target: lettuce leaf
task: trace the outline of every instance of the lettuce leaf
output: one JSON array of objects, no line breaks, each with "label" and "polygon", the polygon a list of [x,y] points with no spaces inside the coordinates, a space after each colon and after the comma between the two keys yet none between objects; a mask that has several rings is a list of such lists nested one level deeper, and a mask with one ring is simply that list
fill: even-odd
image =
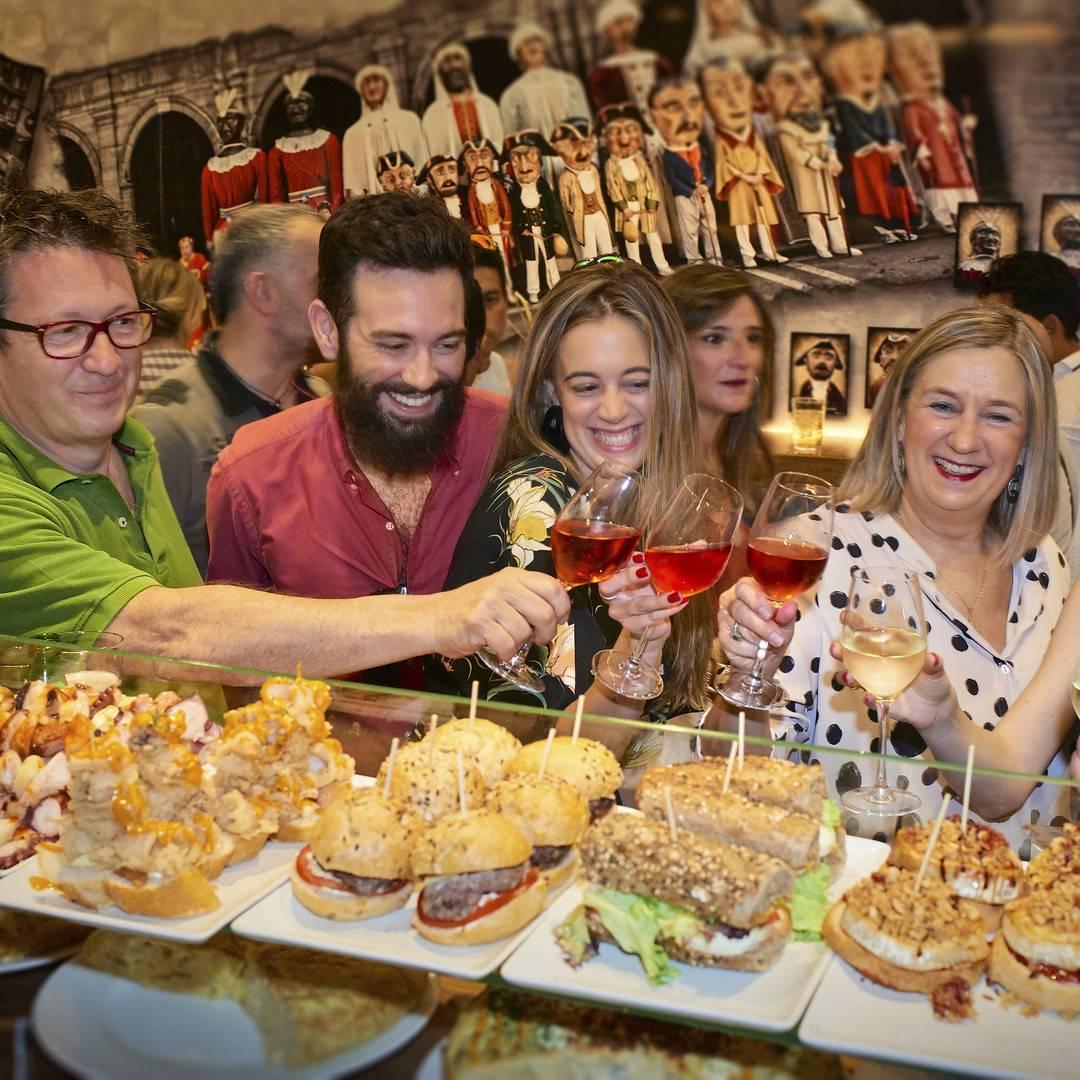
[{"label": "lettuce leaf", "polygon": [[656,941],[664,926],[681,926],[682,920],[677,913],[692,919],[690,915],[682,909],[654,900],[597,886],[593,886],[584,895],[584,904],[597,912],[605,927],[623,951],[638,955],[651,985],[661,985],[676,979],[678,972],[664,950]]},{"label": "lettuce leaf", "polygon": [[822,941],[821,930],[829,904],[827,892],[830,881],[830,870],[823,862],[797,876],[791,898],[787,901],[793,925],[793,941]]},{"label": "lettuce leaf", "polygon": [[822,824],[831,829],[834,829],[840,825],[841,819],[840,810],[836,803],[829,799],[824,800],[822,815]]},{"label": "lettuce leaf", "polygon": [[586,961],[597,954],[597,947],[588,929],[586,913],[584,905],[578,905],[564,921],[555,928],[554,935],[568,963],[576,968]]}]

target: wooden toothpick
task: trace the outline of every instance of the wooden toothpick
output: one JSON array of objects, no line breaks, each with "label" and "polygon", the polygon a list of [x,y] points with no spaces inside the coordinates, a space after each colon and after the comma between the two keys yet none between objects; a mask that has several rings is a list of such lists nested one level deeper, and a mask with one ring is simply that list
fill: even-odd
[{"label": "wooden toothpick", "polygon": [[538,778],[542,779],[545,774],[547,765],[556,731],[554,726],[549,729],[538,774]]},{"label": "wooden toothpick", "polygon": [[479,681],[473,681],[471,688],[469,717],[470,723],[475,722],[477,715],[479,688]]},{"label": "wooden toothpick", "polygon": [[727,794],[738,749],[738,742],[732,741],[729,752],[727,764],[722,785],[722,794]]},{"label": "wooden toothpick", "polygon": [[384,798],[389,798],[391,793],[392,780],[392,776],[399,745],[399,737],[393,737],[390,750],[387,761],[387,766],[383,792]]},{"label": "wooden toothpick", "polygon": [[966,764],[961,817],[961,833],[963,834],[966,830],[968,820],[970,795],[974,760],[974,744],[969,744]]},{"label": "wooden toothpick", "polygon": [[744,765],[745,752],[744,747],[746,718],[744,710],[740,710],[738,717],[738,763],[740,772]]},{"label": "wooden toothpick", "polygon": [[665,785],[664,791],[666,810],[670,833],[670,838],[673,842],[677,841],[677,826],[672,801],[670,786]]},{"label": "wooden toothpick", "polygon": [[572,734],[572,745],[576,745],[580,731],[584,706],[584,694],[577,699]]},{"label": "wooden toothpick", "polygon": [[457,764],[460,810],[463,816],[468,812],[466,799],[465,786],[464,769],[462,752],[459,748],[456,753],[457,757]]},{"label": "wooden toothpick", "polygon": [[920,892],[924,877],[927,871],[932,854],[938,840],[947,809],[952,799],[952,795],[946,794],[944,798],[935,821],[928,845],[920,866],[915,883],[915,892]]}]

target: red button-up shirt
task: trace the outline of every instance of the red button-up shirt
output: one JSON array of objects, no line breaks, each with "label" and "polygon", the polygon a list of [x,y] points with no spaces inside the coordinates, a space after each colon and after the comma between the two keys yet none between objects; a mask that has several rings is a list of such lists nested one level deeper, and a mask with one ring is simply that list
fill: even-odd
[{"label": "red button-up shirt", "polygon": [[433,470],[431,489],[406,553],[393,518],[350,453],[331,399],[312,401],[241,428],[213,467],[207,495],[207,523],[210,539],[208,581],[239,583],[296,595],[326,598],[356,597],[405,588],[409,593],[430,594],[442,589],[459,536],[486,483],[506,413],[505,399],[469,388],[464,412],[446,454]]}]

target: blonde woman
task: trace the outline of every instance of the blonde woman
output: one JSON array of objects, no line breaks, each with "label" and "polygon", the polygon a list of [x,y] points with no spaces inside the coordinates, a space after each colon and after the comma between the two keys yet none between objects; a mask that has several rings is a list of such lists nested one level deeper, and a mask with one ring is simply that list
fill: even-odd
[{"label": "blonde woman", "polygon": [[[692,380],[684,336],[675,311],[651,274],[635,263],[608,260],[569,272],[542,302],[523,350],[508,420],[491,479],[460,539],[446,584],[448,589],[512,565],[554,574],[549,536],[554,519],[584,477],[605,458],[642,472],[654,506],[666,502],[686,474],[699,469],[700,454]],[[646,629],[651,629],[644,660],[664,669],[665,695],[649,707],[653,715],[703,706],[715,624],[705,595],[685,605],[679,595],[655,596],[640,553],[614,577],[594,587],[573,590],[571,617],[548,649],[533,648],[529,662],[545,674],[544,706],[563,709],[584,692],[587,712],[626,717],[640,717],[642,704],[617,697],[592,679],[591,660],[597,651],[610,647],[632,649]],[[478,679],[485,697],[536,702],[536,698],[500,680],[475,659],[454,664],[455,687],[466,693],[471,679]],[[607,734],[619,751],[629,740]]]},{"label": "blonde woman", "polygon": [[[1047,534],[1056,503],[1057,427],[1052,377],[1031,331],[1016,312],[999,307],[955,311],[941,316],[913,338],[880,394],[865,441],[840,488],[832,555],[817,591],[803,599],[798,623],[793,602],[774,614],[750,580],[725,595],[720,614],[720,641],[734,666],[749,667],[760,635],[775,644],[771,663],[791,699],[772,722],[773,736],[861,751],[878,749],[876,729],[861,692],[843,677],[843,664],[830,654],[829,644],[839,639],[851,568],[890,564],[917,573],[922,589],[929,647],[943,658],[961,708],[975,727],[992,731],[1031,679],[1046,651],[1069,584],[1063,556]],[[895,724],[887,751],[912,759],[908,766],[891,769],[893,783],[914,790],[922,798],[921,817],[933,817],[954,774],[936,770],[925,740],[915,727],[902,721]],[[1067,813],[1068,790],[1048,784],[1033,792],[1002,828],[1015,846],[1026,840],[1025,823],[1048,822]],[[823,754],[821,759],[837,794],[870,780],[873,767],[841,755]],[[1067,759],[1059,752],[1050,763],[1051,773],[1063,775]],[[870,834],[885,829],[881,818],[859,823]],[[992,814],[1003,808],[983,805]]]},{"label": "blonde woman", "polygon": [[141,299],[157,311],[153,336],[143,348],[139,392],[143,393],[180,365],[190,362],[193,356],[187,344],[195,330],[202,324],[207,308],[205,294],[195,275],[178,262],[161,258],[152,258],[140,266],[139,291]]}]

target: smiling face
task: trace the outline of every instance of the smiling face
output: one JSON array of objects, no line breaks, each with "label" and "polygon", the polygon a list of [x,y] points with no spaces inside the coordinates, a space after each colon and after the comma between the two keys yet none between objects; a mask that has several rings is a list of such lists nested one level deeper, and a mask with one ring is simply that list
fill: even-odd
[{"label": "smiling face", "polygon": [[778,58],[771,66],[762,83],[763,92],[770,112],[775,120],[797,119],[815,130],[820,123],[824,92],[821,77],[808,56]]},{"label": "smiling face", "polygon": [[983,522],[1014,471],[1024,447],[1027,433],[1027,384],[1022,363],[1002,347],[949,350],[929,361],[919,372],[904,410],[899,437],[903,439],[906,472],[905,498],[912,503],[923,520],[942,511],[968,514]]},{"label": "smiling face", "polygon": [[608,317],[578,324],[563,336],[551,376],[553,392],[563,411],[563,428],[573,454],[586,470],[591,470],[603,460],[613,460],[630,469],[636,469],[644,458],[651,400],[651,363],[647,343],[633,322],[619,316]]},{"label": "smiling face", "polygon": [[760,377],[765,361],[764,351],[765,337],[761,316],[754,301],[747,295],[738,297],[725,311],[714,313],[705,326],[690,336],[689,345],[699,414],[704,418],[714,419],[718,414],[729,415],[745,411],[752,402],[756,379]]},{"label": "smiling face", "polygon": [[690,147],[698,141],[702,129],[704,114],[704,103],[701,92],[695,82],[688,80],[662,89],[654,95],[650,108],[650,117],[664,143],[673,148]]},{"label": "smiling face", "polygon": [[540,175],[542,167],[542,158],[539,148],[532,146],[520,146],[510,150],[510,163],[515,177],[520,184],[528,184],[536,182]]},{"label": "smiling face", "polygon": [[[37,335],[4,330],[5,344],[0,347],[0,407],[29,441],[57,461],[72,460],[67,451],[77,447],[76,453],[103,449],[121,426],[138,387],[141,348],[116,349],[105,332],[97,334],[87,352],[75,359],[53,359],[45,355]],[[13,321],[34,325],[71,319],[96,322],[139,308],[129,271],[120,257],[75,247],[52,247],[13,255],[6,271],[9,298],[3,315]]]},{"label": "smiling face", "polygon": [[742,64],[736,61],[729,61],[723,69],[707,65],[702,72],[702,82],[706,104],[717,127],[728,132],[743,132],[751,121],[751,97],[753,85]]},{"label": "smiling face", "polygon": [[605,127],[603,133],[603,139],[608,152],[615,158],[627,158],[637,153],[641,150],[643,139],[643,133],[641,125],[635,120],[630,118],[611,120]]}]

